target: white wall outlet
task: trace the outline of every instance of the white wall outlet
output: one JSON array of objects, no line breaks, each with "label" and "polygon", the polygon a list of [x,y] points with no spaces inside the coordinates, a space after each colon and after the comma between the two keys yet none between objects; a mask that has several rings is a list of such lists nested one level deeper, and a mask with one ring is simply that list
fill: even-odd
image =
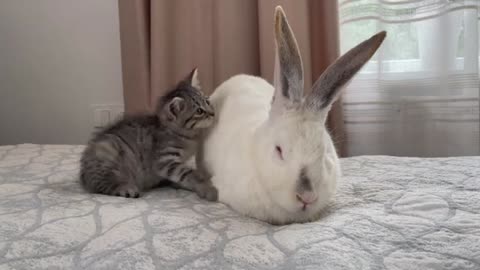
[{"label": "white wall outlet", "polygon": [[124,113],[124,109],[122,105],[121,107],[115,108],[111,111],[110,117],[110,121],[115,121],[123,117]]},{"label": "white wall outlet", "polygon": [[124,110],[124,109],[123,105],[119,104],[93,104],[92,107],[94,123],[94,127],[96,128],[100,128],[105,126],[118,119],[123,116]]},{"label": "white wall outlet", "polygon": [[106,109],[95,109],[94,112],[94,123],[95,127],[101,127],[107,125],[110,121],[110,114],[111,114],[110,110]]}]

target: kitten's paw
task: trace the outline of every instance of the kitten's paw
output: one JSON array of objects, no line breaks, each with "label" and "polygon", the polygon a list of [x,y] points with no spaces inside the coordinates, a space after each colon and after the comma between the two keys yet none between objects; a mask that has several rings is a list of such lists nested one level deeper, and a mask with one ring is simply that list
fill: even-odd
[{"label": "kitten's paw", "polygon": [[135,186],[122,186],[124,187],[119,187],[114,193],[115,196],[119,196],[127,198],[138,198],[140,197],[140,193],[137,187]]},{"label": "kitten's paw", "polygon": [[217,201],[218,199],[218,190],[213,185],[209,184],[208,185],[204,185],[200,187],[197,193],[200,197],[205,199],[209,201]]}]

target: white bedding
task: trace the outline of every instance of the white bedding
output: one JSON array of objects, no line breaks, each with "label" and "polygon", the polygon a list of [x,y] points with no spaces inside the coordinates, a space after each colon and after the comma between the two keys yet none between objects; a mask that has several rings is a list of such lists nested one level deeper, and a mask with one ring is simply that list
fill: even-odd
[{"label": "white bedding", "polygon": [[199,199],[192,193],[167,189],[156,189],[138,200],[87,194],[78,185],[78,159],[84,146],[26,145],[0,146],[0,269],[274,269],[480,269],[480,157],[466,157],[435,159],[403,158],[380,156],[368,156],[342,159],[344,177],[339,186],[336,201],[319,221],[311,223],[276,227],[241,216],[220,203],[210,203]]}]

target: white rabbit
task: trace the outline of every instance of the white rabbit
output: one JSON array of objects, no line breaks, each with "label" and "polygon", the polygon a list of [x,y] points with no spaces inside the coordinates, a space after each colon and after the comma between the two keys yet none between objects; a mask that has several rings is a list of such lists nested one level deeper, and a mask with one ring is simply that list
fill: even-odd
[{"label": "white rabbit", "polygon": [[216,89],[210,100],[214,107],[217,115],[216,123],[205,135],[204,141],[197,158],[198,166],[212,177],[212,182],[219,192],[219,200],[241,213],[274,224],[283,224],[310,221],[316,219],[335,194],[337,180],[341,175],[339,161],[333,142],[325,126],[327,115],[331,105],[339,95],[340,90],[371,57],[379,47],[386,35],[385,31],[379,33],[355,47],[332,64],[319,78],[308,96],[303,97],[303,67],[297,43],[281,7],[275,9],[275,24],[276,60],[273,86],[261,78],[247,75],[237,75],[227,80]]}]

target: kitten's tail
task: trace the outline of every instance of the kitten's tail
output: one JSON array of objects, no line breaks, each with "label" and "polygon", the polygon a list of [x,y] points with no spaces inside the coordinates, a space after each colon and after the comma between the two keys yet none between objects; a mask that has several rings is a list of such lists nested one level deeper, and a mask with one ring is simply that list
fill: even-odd
[{"label": "kitten's tail", "polygon": [[114,167],[119,155],[119,151],[108,141],[99,141],[89,146],[81,160],[80,181],[84,189],[92,193],[111,194],[119,187],[119,183],[114,179],[115,177],[113,170]]}]

